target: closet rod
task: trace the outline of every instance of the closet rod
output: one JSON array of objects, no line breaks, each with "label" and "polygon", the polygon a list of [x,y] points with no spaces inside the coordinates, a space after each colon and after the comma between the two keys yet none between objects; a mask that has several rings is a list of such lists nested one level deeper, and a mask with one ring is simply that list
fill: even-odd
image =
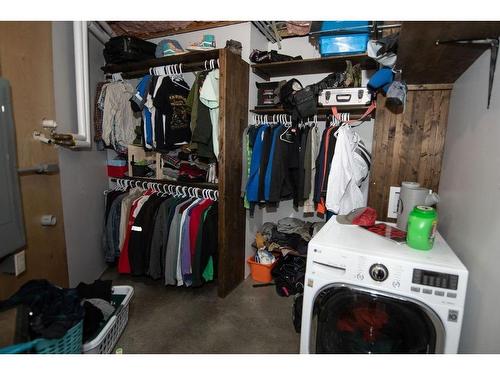
[{"label": "closet rod", "polygon": [[[317,114],[317,121],[325,121],[330,117],[331,119],[332,114]],[[268,119],[272,119],[274,113],[275,114],[277,113],[275,112],[270,112],[266,113],[265,111],[261,111],[257,112],[253,112],[259,115],[267,115]],[[363,117],[363,114],[359,113],[350,113],[350,119],[353,120],[358,120]],[[370,114],[363,119],[368,120],[366,121],[374,119],[375,115],[376,114]]]},{"label": "closet rod", "polygon": [[219,199],[219,194],[218,190],[198,187],[174,184],[163,182],[142,180],[122,178],[111,179],[116,183],[118,187],[133,187],[140,188],[144,190],[148,189],[158,193],[167,193],[173,195],[190,197],[195,198],[209,198],[215,201]]},{"label": "closet rod", "polygon": [[[182,64],[182,73],[191,72],[205,71],[210,70],[209,60],[203,62],[191,63]],[[122,77],[126,79],[137,78],[142,77],[146,75],[150,72],[149,68],[146,68],[128,72],[121,72]],[[175,65],[179,66],[179,64],[170,64]],[[152,67],[153,69],[159,67]]]},{"label": "closet rod", "polygon": [[218,189],[218,185],[214,183],[206,182],[188,182],[164,180],[155,178],[141,177],[133,177],[125,176],[121,178],[110,178],[111,182],[116,182],[116,180],[125,180],[145,182],[152,182],[162,184],[167,184],[177,186],[196,187],[196,188],[216,190]]}]

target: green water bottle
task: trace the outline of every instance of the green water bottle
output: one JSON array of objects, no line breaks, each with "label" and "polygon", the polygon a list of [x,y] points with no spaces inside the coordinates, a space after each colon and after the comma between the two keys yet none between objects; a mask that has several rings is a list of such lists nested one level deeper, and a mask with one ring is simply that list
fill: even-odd
[{"label": "green water bottle", "polygon": [[438,217],[436,210],[434,208],[427,206],[417,206],[409,213],[407,232],[407,245],[413,248],[421,250],[428,250],[433,247],[437,223]]}]

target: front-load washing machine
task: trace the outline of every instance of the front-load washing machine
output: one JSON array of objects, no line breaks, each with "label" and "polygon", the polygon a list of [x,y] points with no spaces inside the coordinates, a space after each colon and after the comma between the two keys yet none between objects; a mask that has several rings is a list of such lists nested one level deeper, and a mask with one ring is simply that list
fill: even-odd
[{"label": "front-load washing machine", "polygon": [[399,244],[355,225],[339,224],[333,216],[309,243],[303,300],[300,353],[457,353],[463,317],[468,274],[467,270],[442,237],[437,232],[434,245],[430,251],[415,250],[404,244]]}]

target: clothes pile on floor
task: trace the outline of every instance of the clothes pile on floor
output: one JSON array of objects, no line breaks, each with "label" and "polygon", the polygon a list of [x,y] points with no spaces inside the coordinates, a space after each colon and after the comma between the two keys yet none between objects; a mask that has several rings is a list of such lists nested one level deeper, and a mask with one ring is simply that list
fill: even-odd
[{"label": "clothes pile on floor", "polygon": [[256,240],[256,249],[262,248],[263,244],[270,252],[278,252],[284,255],[291,253],[292,255],[307,256],[307,244],[311,239],[324,224],[323,222],[313,223],[294,218],[284,218],[279,220],[277,224],[269,222],[264,223],[255,238],[262,238],[260,247]]},{"label": "clothes pile on floor", "polygon": [[306,268],[306,260],[308,243],[324,224],[324,222],[317,222],[313,223],[294,218],[284,218],[279,220],[276,224],[269,222],[264,223],[256,235],[256,240],[254,245],[257,249],[256,260],[257,262],[257,257],[261,258],[264,251],[270,254],[275,258],[272,261],[273,267],[271,272],[274,282],[268,285],[275,285],[277,294],[283,297],[293,296],[294,300],[293,311],[292,309],[293,322],[296,332],[300,332],[303,293]]},{"label": "clothes pile on floor", "polygon": [[112,289],[111,282],[98,280],[91,284],[80,283],[76,288],[61,288],[43,279],[38,280],[30,280],[22,286],[9,298],[0,302],[0,313],[8,315],[9,311],[16,310],[15,329],[15,334],[10,345],[31,341],[38,338],[51,339],[58,339],[63,337],[69,329],[83,321],[83,342],[90,340],[97,335],[104,324],[113,315],[115,308],[111,302]]}]

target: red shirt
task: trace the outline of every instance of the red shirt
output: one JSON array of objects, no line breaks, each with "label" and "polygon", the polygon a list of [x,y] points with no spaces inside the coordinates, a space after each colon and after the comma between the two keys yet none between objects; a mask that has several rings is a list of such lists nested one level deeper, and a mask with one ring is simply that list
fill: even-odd
[{"label": "red shirt", "polygon": [[207,200],[202,201],[199,205],[193,208],[190,214],[189,229],[189,235],[191,260],[193,260],[196,247],[196,240],[199,228],[201,221],[202,214],[206,208],[207,208],[214,202],[210,199],[205,199]]}]

